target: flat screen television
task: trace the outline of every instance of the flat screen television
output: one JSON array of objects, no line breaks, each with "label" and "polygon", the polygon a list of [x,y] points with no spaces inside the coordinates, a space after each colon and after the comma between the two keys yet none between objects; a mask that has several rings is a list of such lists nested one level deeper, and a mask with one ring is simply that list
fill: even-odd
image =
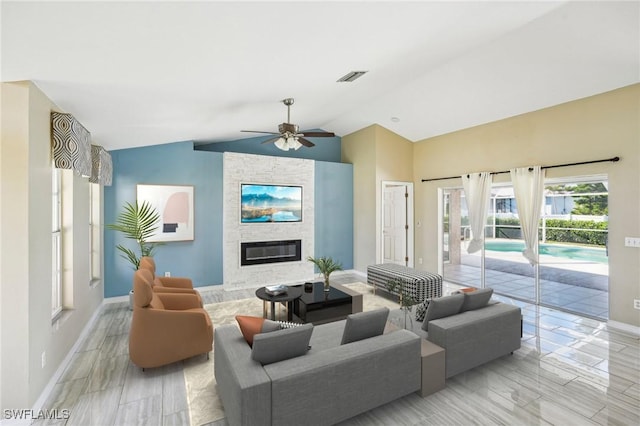
[{"label": "flat screen television", "polygon": [[264,184],[266,185],[254,184],[243,184],[241,186],[241,223],[280,222],[302,222],[302,186]]}]

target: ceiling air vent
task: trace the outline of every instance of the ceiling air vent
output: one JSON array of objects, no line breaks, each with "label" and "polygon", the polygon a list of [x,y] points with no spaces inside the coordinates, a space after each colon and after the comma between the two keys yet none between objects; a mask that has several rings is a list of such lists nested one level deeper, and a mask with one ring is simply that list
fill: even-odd
[{"label": "ceiling air vent", "polygon": [[367,72],[368,71],[353,71],[348,73],[336,81],[339,82],[352,82],[359,78]]}]

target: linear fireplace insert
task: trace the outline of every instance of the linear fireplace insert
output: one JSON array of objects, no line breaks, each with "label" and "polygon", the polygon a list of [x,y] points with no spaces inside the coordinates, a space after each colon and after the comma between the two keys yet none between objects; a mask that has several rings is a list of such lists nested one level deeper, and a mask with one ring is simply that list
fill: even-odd
[{"label": "linear fireplace insert", "polygon": [[279,241],[271,241],[245,242],[241,243],[241,266],[285,262],[301,261],[301,240],[281,240]]}]

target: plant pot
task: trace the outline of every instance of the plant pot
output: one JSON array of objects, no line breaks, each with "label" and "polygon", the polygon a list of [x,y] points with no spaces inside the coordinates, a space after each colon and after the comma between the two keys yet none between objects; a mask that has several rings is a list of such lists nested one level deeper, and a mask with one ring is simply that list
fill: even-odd
[{"label": "plant pot", "polygon": [[324,290],[325,292],[329,292],[330,290],[330,283],[328,279],[325,279],[324,284]]}]

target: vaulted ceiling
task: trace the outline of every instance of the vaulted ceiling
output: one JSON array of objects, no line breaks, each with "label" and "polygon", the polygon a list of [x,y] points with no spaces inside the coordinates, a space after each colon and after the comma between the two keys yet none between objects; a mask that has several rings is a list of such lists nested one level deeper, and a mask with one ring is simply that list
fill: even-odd
[{"label": "vaulted ceiling", "polygon": [[[290,120],[304,129],[321,128],[343,136],[375,122],[413,141],[493,121],[640,82],[640,1],[554,2],[503,2],[483,1],[461,2],[341,2],[337,1],[243,2],[21,2],[2,1],[1,6],[1,81],[32,80],[61,109],[72,114],[90,130],[94,141],[110,150],[188,140],[199,142],[227,141],[251,136],[240,129],[274,131],[287,117],[281,99],[295,97]],[[335,82],[349,71],[369,71],[352,83]]]}]

